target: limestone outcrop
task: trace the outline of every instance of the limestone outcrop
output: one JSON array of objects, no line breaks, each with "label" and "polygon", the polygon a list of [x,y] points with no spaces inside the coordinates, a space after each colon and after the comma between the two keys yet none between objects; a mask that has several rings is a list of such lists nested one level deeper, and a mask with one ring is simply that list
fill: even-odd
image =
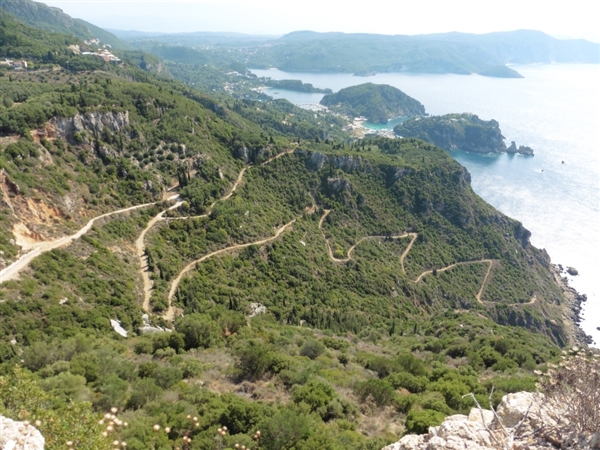
[{"label": "limestone outcrop", "polygon": [[44,450],[45,440],[39,430],[27,422],[21,422],[10,419],[0,415],[0,448],[4,450]]},{"label": "limestone outcrop", "polygon": [[491,450],[518,449],[537,450],[562,448],[586,450],[600,449],[600,433],[592,434],[569,432],[568,421],[560,411],[550,411],[544,401],[544,395],[537,393],[521,392],[504,396],[495,414],[490,410],[473,408],[468,416],[462,415],[448,416],[440,426],[430,427],[427,435],[406,435],[399,441],[383,448],[382,450],[435,450],[439,449],[458,450]]},{"label": "limestone outcrop", "polygon": [[101,132],[106,126],[111,132],[119,131],[129,125],[129,112],[90,112],[83,114],[78,114],[73,117],[53,117],[49,122],[48,136],[54,137],[71,138],[74,132],[78,132],[87,131],[91,133],[96,133]]}]

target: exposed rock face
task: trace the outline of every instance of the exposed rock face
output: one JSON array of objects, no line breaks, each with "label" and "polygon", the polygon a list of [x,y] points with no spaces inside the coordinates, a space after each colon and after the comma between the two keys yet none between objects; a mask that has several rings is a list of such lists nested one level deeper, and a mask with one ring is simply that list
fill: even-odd
[{"label": "exposed rock face", "polygon": [[450,151],[458,149],[479,153],[499,153],[507,151],[498,121],[492,120],[487,121],[480,119],[476,114],[463,113],[412,119],[398,125],[394,129],[395,134],[404,137],[411,137],[418,138]]},{"label": "exposed rock face", "polygon": [[260,314],[266,314],[267,310],[267,308],[263,305],[259,303],[251,303],[250,306],[250,313],[247,318],[252,318]]},{"label": "exposed rock face", "polygon": [[52,129],[48,134],[64,138],[69,138],[76,132],[88,131],[93,133],[102,131],[106,126],[112,131],[119,131],[129,125],[129,113],[127,112],[89,112],[85,114],[77,114],[76,116],[68,118],[62,117],[53,117],[49,122]]},{"label": "exposed rock face", "polygon": [[339,156],[328,155],[318,152],[312,152],[300,149],[295,152],[303,157],[308,157],[307,166],[312,170],[317,171],[323,168],[327,164],[331,163],[334,167],[342,170],[347,173],[351,173],[360,169],[362,169],[369,174],[373,169],[368,161],[360,157],[350,156],[349,155]]},{"label": "exposed rock face", "polygon": [[26,422],[15,421],[6,417],[0,416],[0,447],[4,450],[44,450],[45,439],[35,427]]},{"label": "exposed rock face", "polygon": [[561,448],[568,448],[585,450],[600,448],[600,433],[592,434],[573,434],[550,431],[555,423],[554,414],[550,415],[544,405],[543,394],[523,392],[504,396],[497,410],[498,420],[492,411],[473,408],[468,416],[462,415],[448,416],[439,427],[431,427],[427,435],[406,435],[400,441],[385,447],[381,450],[432,450],[437,449],[494,450],[506,448],[535,450]]},{"label": "exposed rock face", "polygon": [[0,184],[4,184],[7,188],[10,193],[14,195],[20,195],[21,191],[18,185],[10,180],[4,169],[0,170]]},{"label": "exposed rock face", "polygon": [[342,178],[332,177],[327,179],[327,185],[330,191],[336,194],[339,194],[344,191],[352,189],[349,181]]}]

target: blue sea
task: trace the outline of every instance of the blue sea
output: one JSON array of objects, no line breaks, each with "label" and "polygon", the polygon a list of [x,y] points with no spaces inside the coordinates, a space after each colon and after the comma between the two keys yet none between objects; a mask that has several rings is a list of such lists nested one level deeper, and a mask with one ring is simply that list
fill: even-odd
[{"label": "blue sea", "polygon": [[[378,74],[367,79],[345,74],[288,73],[274,69],[252,71],[259,76],[268,76],[274,79],[299,79],[320,88],[330,88],[336,91],[342,88],[367,82],[393,85],[423,103],[428,113],[434,115],[456,112],[471,112],[483,119],[497,119],[508,143],[513,140],[518,144],[534,148],[535,157],[515,155],[482,155],[456,151],[451,155],[470,171],[473,188],[481,197],[507,215],[521,221],[532,233],[531,241],[535,246],[546,249],[555,263],[575,267],[579,272],[579,276],[569,277],[569,284],[589,297],[584,308],[583,329],[600,345],[600,275],[600,82],[600,65],[566,65],[512,65],[525,79],[503,79],[478,76],[419,74]],[[269,95],[286,98],[296,104],[317,103],[323,95],[271,90],[264,91]]]}]

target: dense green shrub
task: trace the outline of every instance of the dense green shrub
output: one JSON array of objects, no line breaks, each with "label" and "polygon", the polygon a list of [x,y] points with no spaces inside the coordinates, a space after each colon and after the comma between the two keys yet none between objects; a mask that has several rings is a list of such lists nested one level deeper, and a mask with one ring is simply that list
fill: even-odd
[{"label": "dense green shrub", "polygon": [[241,378],[245,378],[253,380],[262,378],[271,368],[273,361],[272,352],[261,342],[251,340],[246,343],[235,351],[236,361],[235,366]]},{"label": "dense green shrub", "polygon": [[304,344],[300,350],[300,355],[305,356],[311,359],[315,359],[322,354],[325,350],[325,346],[318,341],[314,340],[309,340]]},{"label": "dense green shrub", "polygon": [[280,410],[271,417],[264,420],[260,423],[261,437],[261,446],[268,450],[278,450],[295,448],[298,443],[308,438],[314,428],[314,422],[309,417],[298,410],[286,409]]},{"label": "dense green shrub", "polygon": [[420,410],[422,411],[414,410],[409,412],[405,423],[406,433],[409,434],[424,434],[428,432],[429,427],[441,425],[446,415],[438,411],[428,410]]},{"label": "dense green shrub", "polygon": [[403,388],[407,390],[412,393],[418,393],[422,392],[426,390],[430,380],[423,376],[416,376],[410,373],[404,372],[398,372],[390,375],[386,379],[395,389],[399,389]]},{"label": "dense green shrub", "polygon": [[209,348],[216,345],[220,340],[220,335],[221,331],[217,324],[209,316],[198,314],[191,314],[178,319],[175,324],[176,330],[183,335],[186,350],[198,348]]},{"label": "dense green shrub", "polygon": [[383,406],[390,405],[394,400],[396,394],[391,384],[384,380],[376,379],[370,379],[363,382],[357,383],[354,388],[355,395],[359,398],[361,402],[365,402],[368,399],[372,400],[377,406]]}]

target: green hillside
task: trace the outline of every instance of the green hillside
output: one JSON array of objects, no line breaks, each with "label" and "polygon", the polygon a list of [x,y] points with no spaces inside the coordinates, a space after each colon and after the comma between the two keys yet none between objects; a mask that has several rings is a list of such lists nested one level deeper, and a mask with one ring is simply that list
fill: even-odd
[{"label": "green hillside", "polygon": [[58,8],[48,6],[43,3],[30,0],[12,0],[0,2],[0,9],[3,10],[19,20],[31,26],[48,31],[52,32],[65,34],[76,37],[81,40],[99,39],[102,44],[108,44],[117,49],[126,49],[130,47],[118,39],[115,35],[87,22],[80,19],[74,19],[64,13]]},{"label": "green hillside", "polygon": [[576,304],[557,283],[547,254],[529,244],[530,233],[518,222],[501,214],[472,192],[469,173],[440,148],[418,139],[369,139],[356,142],[344,134],[340,117],[300,110],[288,102],[235,98],[222,91],[213,97],[148,70],[163,63],[140,52],[126,55],[121,64],[84,66],[82,61],[101,61],[64,50],[79,40],[22,25],[1,13],[0,53],[26,57],[34,65],[60,70],[8,70],[0,80],[0,414],[37,424],[49,448],[111,449],[115,440],[133,450],[189,448],[329,449],[379,449],[404,434],[438,424],[445,415],[468,412],[473,405],[465,394],[474,393],[480,402],[497,401],[507,392],[535,389],[536,374],[559,360],[562,347],[584,340],[567,314]]},{"label": "green hillside", "polygon": [[471,113],[463,113],[412,119],[397,125],[394,129],[394,133],[399,136],[417,138],[446,149],[451,150],[459,149],[472,152],[483,153],[497,153],[506,151],[506,146],[498,122],[494,120],[486,121]]},{"label": "green hillside", "polygon": [[325,95],[320,103],[335,111],[354,117],[364,116],[372,123],[387,123],[390,119],[401,116],[425,115],[425,107],[419,102],[393,86],[366,83],[345,88],[336,93]]}]

